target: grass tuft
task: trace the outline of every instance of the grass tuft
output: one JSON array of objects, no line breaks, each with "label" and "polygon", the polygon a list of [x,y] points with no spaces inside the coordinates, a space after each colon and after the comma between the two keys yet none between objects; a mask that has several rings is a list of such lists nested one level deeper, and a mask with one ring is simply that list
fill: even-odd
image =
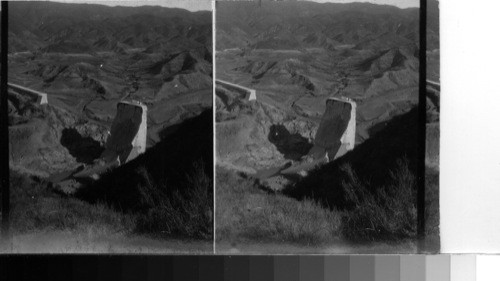
[{"label": "grass tuft", "polygon": [[346,211],[343,216],[342,221],[341,232],[346,239],[354,241],[374,241],[379,240],[394,241],[414,237],[416,230],[416,220],[417,216],[416,203],[416,182],[414,174],[410,171],[406,160],[399,160],[396,170],[390,172],[391,178],[388,184],[380,188],[375,189],[359,181],[356,174],[348,164],[344,164],[341,168],[348,174],[351,179],[349,182],[343,182],[342,186],[345,191],[347,199],[354,207]]},{"label": "grass tuft", "polygon": [[140,199],[146,205],[150,206],[149,210],[138,217],[137,228],[137,232],[154,234],[162,236],[173,236],[209,239],[212,237],[212,207],[213,202],[212,189],[212,181],[204,172],[202,161],[195,164],[192,174],[186,175],[186,184],[189,188],[177,188],[170,194],[165,193],[167,182],[159,183],[154,182],[146,169],[140,169],[140,173],[144,177],[146,184],[139,186]]}]

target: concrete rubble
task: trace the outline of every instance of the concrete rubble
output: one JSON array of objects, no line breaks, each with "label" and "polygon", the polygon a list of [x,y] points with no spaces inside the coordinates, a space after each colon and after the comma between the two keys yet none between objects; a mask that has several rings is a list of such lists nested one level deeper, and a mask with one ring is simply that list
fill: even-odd
[{"label": "concrete rubble", "polygon": [[16,84],[10,83],[8,83],[8,88],[10,88],[14,90],[23,95],[30,96],[28,97],[32,98],[33,102],[39,105],[48,104],[48,98],[46,93],[41,92],[31,89]]},{"label": "concrete rubble", "polygon": [[326,102],[326,108],[314,140],[314,145],[309,154],[318,159],[326,157],[330,161],[339,158],[349,151],[354,149],[355,144],[356,126],[356,103],[350,99],[346,98],[329,98]]},{"label": "concrete rubble", "polygon": [[147,123],[147,107],[141,103],[136,101],[120,101],[117,106],[117,112],[111,127],[110,134],[106,142],[104,151],[99,158],[95,160],[93,164],[86,166],[82,166],[76,170],[51,176],[51,182],[55,184],[56,188],[66,193],[74,193],[81,185],[80,181],[90,181],[99,179],[100,175],[111,169],[113,169],[134,159],[146,151]]},{"label": "concrete rubble", "polygon": [[243,94],[244,96],[243,98],[248,101],[257,100],[256,91],[255,89],[252,89],[239,85],[229,82],[217,79],[216,84],[220,85],[234,91],[236,91]]}]

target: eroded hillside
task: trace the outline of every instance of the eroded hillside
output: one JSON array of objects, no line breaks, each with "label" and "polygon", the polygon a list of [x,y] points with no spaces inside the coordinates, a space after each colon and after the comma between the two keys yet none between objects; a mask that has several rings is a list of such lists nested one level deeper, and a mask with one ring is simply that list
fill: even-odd
[{"label": "eroded hillside", "polygon": [[217,24],[217,78],[243,85],[257,90],[257,102],[235,101],[229,90],[218,87],[217,96],[217,124],[218,140],[222,143],[217,149],[220,164],[249,172],[284,164],[287,160],[299,160],[311,144],[325,109],[325,101],[331,97],[347,97],[357,102],[356,131],[356,143],[361,144],[385,127],[387,123],[395,117],[407,112],[418,104],[419,39],[418,35],[419,11],[414,8],[406,9],[365,3],[345,4],[323,4],[299,1],[282,3],[263,2],[261,7],[255,3],[247,2],[243,3],[227,2],[218,3]]},{"label": "eroded hillside", "polygon": [[124,98],[141,101],[148,106],[148,147],[160,141],[160,133],[171,127],[199,114],[212,105],[212,57],[211,12],[189,12],[185,10],[156,7],[109,7],[100,5],[68,4],[45,2],[13,2],[10,6],[9,28],[9,81],[47,93],[50,105],[66,111],[76,119],[105,128],[109,127],[116,113],[116,103]]}]

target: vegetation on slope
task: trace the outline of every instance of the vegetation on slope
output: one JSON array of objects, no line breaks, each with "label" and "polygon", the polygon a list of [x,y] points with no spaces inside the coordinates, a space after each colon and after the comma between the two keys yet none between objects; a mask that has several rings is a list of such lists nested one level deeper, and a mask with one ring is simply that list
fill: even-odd
[{"label": "vegetation on slope", "polygon": [[38,234],[53,231],[60,231],[83,235],[89,239],[116,235],[120,236],[141,235],[167,239],[174,238],[210,241],[212,236],[213,189],[212,162],[212,111],[206,111],[201,115],[185,122],[178,129],[157,145],[133,161],[102,176],[101,180],[79,190],[75,197],[64,195],[52,189],[46,182],[35,177],[31,177],[11,170],[11,206],[12,228],[14,234]]},{"label": "vegetation on slope", "polygon": [[10,170],[11,196],[11,228],[13,234],[19,234],[38,233],[54,231],[64,231],[76,233],[85,233],[90,237],[94,237],[118,234],[126,235],[131,234],[134,228],[136,217],[131,214],[125,214],[115,210],[103,202],[97,202],[92,204],[73,198],[69,198],[55,192],[48,187],[46,182]]},{"label": "vegetation on slope", "polygon": [[418,158],[416,137],[417,131],[418,111],[415,109],[405,114],[394,118],[380,131],[372,137],[341,158],[313,171],[306,177],[288,190],[287,194],[298,199],[313,198],[325,206],[339,209],[347,212],[343,220],[342,233],[345,238],[353,241],[368,240],[392,240],[415,237],[416,229],[416,191],[417,187],[416,170]]},{"label": "vegetation on slope", "polygon": [[137,231],[156,235],[162,237],[171,237],[203,239],[211,239],[212,235],[213,189],[213,168],[212,110],[207,110],[200,115],[184,122],[177,130],[159,143],[131,162],[103,175],[100,180],[77,193],[77,197],[93,203],[103,201],[120,210],[139,214],[138,218]]},{"label": "vegetation on slope", "polygon": [[[416,201],[417,186],[416,165],[418,160],[416,142],[418,111],[414,109],[409,112],[395,118],[371,138],[343,157],[313,171],[309,175],[288,188],[281,194],[269,194],[259,188],[254,182],[222,169],[218,169],[217,178],[217,241],[246,241],[251,240],[296,243],[309,245],[329,243],[341,240],[351,243],[360,243],[372,241],[388,243],[400,243],[404,241],[415,241],[417,212]],[[428,247],[439,247],[439,204],[438,175],[428,168],[426,179],[426,207],[427,234],[431,239],[433,244]]]},{"label": "vegetation on slope", "polygon": [[218,167],[216,177],[217,187],[216,199],[217,233],[216,237],[218,242],[230,242],[235,244],[249,242],[283,242],[313,245],[325,243],[339,237],[339,228],[341,217],[339,213],[333,212],[310,200],[297,201],[284,195],[276,193],[268,193],[257,186],[252,179],[241,177],[231,171]]}]

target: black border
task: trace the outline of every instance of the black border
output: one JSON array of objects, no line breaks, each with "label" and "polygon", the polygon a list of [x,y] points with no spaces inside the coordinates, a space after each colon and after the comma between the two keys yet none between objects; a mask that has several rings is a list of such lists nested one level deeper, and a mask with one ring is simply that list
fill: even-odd
[{"label": "black border", "polygon": [[419,38],[420,42],[419,51],[419,97],[418,114],[419,118],[418,123],[418,139],[417,143],[418,155],[417,177],[418,181],[417,202],[417,228],[418,252],[421,253],[426,251],[425,234],[426,229],[425,220],[425,190],[425,168],[426,146],[426,86],[427,58],[426,54],[427,46],[427,0],[420,0],[420,19]]},{"label": "black border", "polygon": [[8,115],[7,92],[8,70],[8,2],[2,0],[1,5],[2,8],[1,13],[1,61],[0,94],[0,182],[2,193],[2,212],[1,235],[2,238],[8,238],[10,225],[9,221],[10,209],[10,193],[9,189],[10,185],[9,164],[9,156]]}]

